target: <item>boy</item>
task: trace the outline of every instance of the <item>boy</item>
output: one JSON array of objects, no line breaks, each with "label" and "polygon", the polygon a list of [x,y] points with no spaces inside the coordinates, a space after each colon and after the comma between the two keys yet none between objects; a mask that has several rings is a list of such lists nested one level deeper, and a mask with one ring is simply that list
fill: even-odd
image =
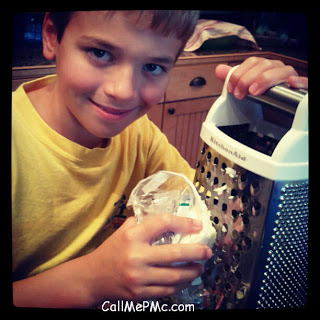
[{"label": "boy", "polygon": [[[55,59],[57,75],[22,85],[13,95],[12,152],[12,205],[13,301],[16,306],[41,307],[91,307],[106,300],[113,301],[123,299],[136,301],[170,295],[186,286],[203,272],[203,266],[193,262],[208,259],[212,253],[209,247],[201,245],[180,245],[150,246],[152,238],[167,230],[186,233],[197,232],[202,228],[200,221],[167,215],[147,219],[143,224],[136,225],[133,218],[129,218],[114,232],[113,222],[120,207],[122,212],[118,219],[130,215],[124,208],[125,202],[138,181],[159,170],[182,172],[192,179],[193,171],[157,128],[144,116],[164,95],[174,63],[193,31],[198,13],[173,11],[117,12],[92,11],[55,14],[46,14],[43,25],[43,54],[48,59]],[[268,87],[283,80],[301,82],[295,71],[279,62],[260,59],[247,59],[230,80],[228,88],[239,100],[249,92],[259,94]],[[223,80],[230,67],[220,65],[216,74]],[[187,262],[177,267],[168,266],[174,262]]]}]

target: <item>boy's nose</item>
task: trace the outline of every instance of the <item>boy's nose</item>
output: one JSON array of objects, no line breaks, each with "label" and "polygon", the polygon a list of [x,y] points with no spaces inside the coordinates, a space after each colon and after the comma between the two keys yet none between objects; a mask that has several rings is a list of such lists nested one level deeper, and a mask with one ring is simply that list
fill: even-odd
[{"label": "boy's nose", "polygon": [[131,102],[138,98],[138,81],[136,72],[132,66],[125,65],[120,67],[115,65],[113,72],[108,74],[108,76],[104,84],[104,93],[118,102]]}]

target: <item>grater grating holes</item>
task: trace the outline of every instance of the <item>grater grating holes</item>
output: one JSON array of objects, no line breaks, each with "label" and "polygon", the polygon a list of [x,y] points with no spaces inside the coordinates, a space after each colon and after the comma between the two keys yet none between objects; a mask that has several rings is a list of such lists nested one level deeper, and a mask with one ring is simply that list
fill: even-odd
[{"label": "grater grating holes", "polygon": [[272,232],[270,247],[264,272],[264,276],[260,290],[258,304],[258,308],[302,307],[306,303],[307,291],[307,266],[308,230],[308,183],[288,185],[282,188],[278,206],[279,211],[276,213],[277,219],[274,223],[273,234]]},{"label": "grater grating holes", "polygon": [[[202,198],[206,203],[211,213],[212,225],[217,229],[217,238],[213,250],[213,257],[206,264],[206,272],[202,277],[206,287],[215,292],[214,297],[217,297],[217,292],[222,293],[224,297],[220,308],[227,308],[230,303],[234,307],[244,306],[250,292],[250,284],[252,280],[255,256],[260,247],[258,243],[259,239],[260,229],[265,218],[263,210],[268,193],[267,185],[269,189],[272,183],[236,165],[227,158],[222,156],[215,150],[204,144],[197,166],[195,181],[195,185]],[[255,202],[260,202],[262,214],[253,216],[252,212]],[[253,196],[250,191],[251,184],[256,192]],[[260,192],[260,188],[267,192]],[[218,282],[214,281],[217,275]]]}]

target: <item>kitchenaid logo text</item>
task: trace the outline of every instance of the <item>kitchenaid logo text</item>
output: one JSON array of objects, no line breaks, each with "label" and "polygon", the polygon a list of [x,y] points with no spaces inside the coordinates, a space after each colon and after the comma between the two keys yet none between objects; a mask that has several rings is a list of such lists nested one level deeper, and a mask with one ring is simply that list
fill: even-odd
[{"label": "kitchenaid logo text", "polygon": [[234,150],[231,150],[224,146],[223,143],[218,142],[215,138],[211,136],[210,139],[211,142],[219,148],[230,154],[235,157],[243,161],[246,161],[246,156],[242,156],[241,154]]}]

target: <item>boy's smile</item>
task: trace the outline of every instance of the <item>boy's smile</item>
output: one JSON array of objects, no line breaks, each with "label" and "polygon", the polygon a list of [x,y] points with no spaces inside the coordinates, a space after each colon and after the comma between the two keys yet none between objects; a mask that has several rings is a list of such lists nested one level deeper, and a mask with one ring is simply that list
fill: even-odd
[{"label": "boy's smile", "polygon": [[97,110],[96,110],[101,116],[107,120],[120,120],[126,117],[127,116],[137,108],[135,108],[129,110],[121,109],[117,108],[117,109],[101,105],[97,103],[96,103],[90,99],[89,99],[93,106],[97,108]]},{"label": "boy's smile", "polygon": [[75,12],[65,30],[60,44],[57,40],[49,19],[45,20],[44,35],[44,55],[49,59],[56,58],[57,80],[49,88],[45,88],[28,93],[35,107],[44,120],[56,131],[71,140],[88,148],[100,147],[105,139],[117,135],[131,123],[149,111],[149,109],[161,100],[167,87],[170,72],[173,67],[177,54],[181,46],[181,41],[174,38],[161,36],[148,28],[148,19],[137,20],[137,16],[133,13],[117,12],[113,14],[98,11],[94,12]]}]

